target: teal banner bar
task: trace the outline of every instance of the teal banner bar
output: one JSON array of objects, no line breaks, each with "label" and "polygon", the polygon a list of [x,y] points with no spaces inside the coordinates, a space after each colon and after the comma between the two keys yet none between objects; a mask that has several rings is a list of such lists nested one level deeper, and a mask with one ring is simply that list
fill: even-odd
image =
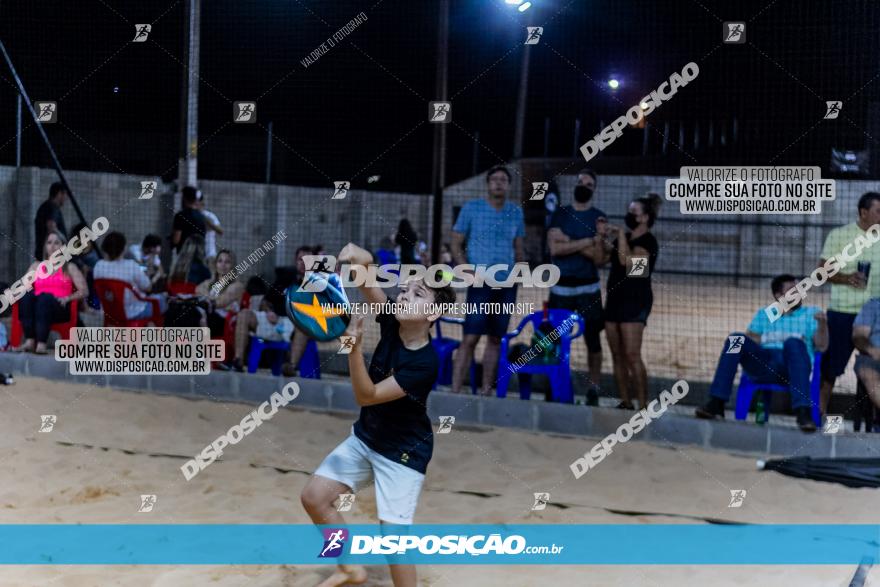
[{"label": "teal banner bar", "polygon": [[357,564],[565,564],[569,565],[792,564],[800,565],[855,564],[880,558],[880,525],[486,525],[482,524],[389,526],[353,525],[338,527],[303,525],[139,525],[0,525],[0,564],[52,565],[71,564],[127,565],[286,564],[335,564],[341,562]]}]

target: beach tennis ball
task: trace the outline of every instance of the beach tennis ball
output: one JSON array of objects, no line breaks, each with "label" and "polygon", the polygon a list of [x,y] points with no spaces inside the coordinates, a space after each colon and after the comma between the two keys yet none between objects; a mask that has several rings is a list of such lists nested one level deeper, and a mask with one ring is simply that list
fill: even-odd
[{"label": "beach tennis ball", "polygon": [[334,274],[320,273],[309,273],[303,285],[293,284],[286,292],[286,313],[297,328],[311,338],[320,341],[330,341],[342,335],[350,321],[348,310],[349,302],[338,276]]}]

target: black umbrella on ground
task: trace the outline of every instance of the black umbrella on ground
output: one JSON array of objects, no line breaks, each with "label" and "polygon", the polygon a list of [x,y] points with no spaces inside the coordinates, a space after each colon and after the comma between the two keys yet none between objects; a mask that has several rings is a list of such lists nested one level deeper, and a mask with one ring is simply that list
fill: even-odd
[{"label": "black umbrella on ground", "polygon": [[865,487],[880,488],[880,458],[812,458],[807,456],[797,457],[765,461],[758,461],[758,469],[772,470],[785,475],[802,478],[838,483],[854,488]]}]

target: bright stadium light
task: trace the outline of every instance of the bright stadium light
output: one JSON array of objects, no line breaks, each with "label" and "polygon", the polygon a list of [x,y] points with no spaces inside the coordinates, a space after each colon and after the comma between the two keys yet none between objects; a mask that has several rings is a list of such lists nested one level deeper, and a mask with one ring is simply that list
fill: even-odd
[{"label": "bright stadium light", "polygon": [[532,6],[531,2],[525,2],[519,6],[518,9],[521,13],[525,11]]},{"label": "bright stadium light", "polygon": [[506,5],[507,4],[514,5],[518,5],[522,4],[524,0],[505,0]]},{"label": "bright stadium light", "polygon": [[613,90],[615,90],[619,88],[620,84],[620,82],[616,79],[613,78],[608,81],[608,86]]}]

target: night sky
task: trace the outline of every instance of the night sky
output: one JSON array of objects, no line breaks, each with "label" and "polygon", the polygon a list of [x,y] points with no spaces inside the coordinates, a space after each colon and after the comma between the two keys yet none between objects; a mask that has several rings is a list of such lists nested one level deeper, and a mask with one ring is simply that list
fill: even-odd
[{"label": "night sky", "polygon": [[[479,169],[507,160],[512,156],[516,97],[526,22],[544,27],[544,37],[531,51],[525,157],[543,155],[545,118],[550,120],[548,151],[551,157],[572,157],[574,119],[582,119],[580,144],[691,60],[700,64],[700,76],[650,116],[651,124],[685,128],[685,151],[695,153],[693,134],[699,124],[701,163],[827,165],[830,148],[877,149],[880,130],[875,107],[880,88],[878,8],[867,0],[747,2],[536,0],[524,15],[499,0],[450,0],[449,92],[453,105],[453,123],[448,126],[448,184],[472,174],[474,131],[480,131]],[[438,2],[405,0],[353,1],[212,0],[203,2],[199,135],[199,174],[204,178],[262,182],[265,173],[267,124],[271,119],[276,137],[272,181],[285,184],[322,185],[343,176],[361,188],[369,175],[381,175],[380,189],[422,192],[430,191],[433,127],[427,121],[428,101],[435,99]],[[175,176],[180,140],[183,2],[1,0],[0,33],[32,99],[59,101],[59,124],[46,128],[65,168]],[[15,93],[9,69],[0,66],[0,165],[15,164]],[[600,170],[626,160],[624,172],[640,173],[641,134],[633,130],[592,163]],[[300,61],[361,11],[368,19],[307,69]],[[659,156],[660,132],[650,134],[650,171],[673,173],[688,157],[678,152]],[[25,130],[23,164],[48,166],[49,159],[33,128]],[[231,122],[233,100],[258,100],[258,124],[237,126]],[[722,23],[728,20],[747,21],[746,45],[721,45]],[[836,125],[821,121],[825,100],[844,99],[843,115]],[[147,43],[132,43],[137,22],[153,24]],[[613,74],[623,81],[619,92],[611,93],[605,83]],[[715,133],[713,149],[707,148],[710,119]],[[732,119],[738,124],[738,144],[732,144]],[[723,128],[728,145],[718,145]]]}]

